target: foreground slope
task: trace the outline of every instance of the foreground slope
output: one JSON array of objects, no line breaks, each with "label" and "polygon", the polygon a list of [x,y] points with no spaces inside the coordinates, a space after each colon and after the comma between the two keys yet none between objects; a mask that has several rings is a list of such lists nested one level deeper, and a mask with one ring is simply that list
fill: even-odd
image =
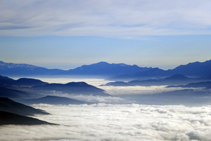
[{"label": "foreground slope", "polygon": [[0,111],[0,125],[37,125],[48,124],[55,125],[50,123],[43,121],[39,120],[35,118],[28,117],[16,114],[3,111]]},{"label": "foreground slope", "polygon": [[0,111],[3,111],[13,113],[20,115],[29,116],[37,114],[48,114],[47,112],[37,109],[33,108],[29,106],[27,106],[23,104],[16,102],[7,98],[4,98],[0,97]]}]

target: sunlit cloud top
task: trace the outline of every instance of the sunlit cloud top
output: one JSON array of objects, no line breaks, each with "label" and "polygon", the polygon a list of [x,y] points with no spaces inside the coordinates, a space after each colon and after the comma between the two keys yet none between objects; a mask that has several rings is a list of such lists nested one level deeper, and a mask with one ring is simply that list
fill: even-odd
[{"label": "sunlit cloud top", "polygon": [[179,0],[175,1],[163,0],[156,1],[152,0],[135,0],[131,1],[121,0],[108,0],[104,1],[94,0],[52,0],[48,1],[38,0],[16,0],[14,1],[0,0],[0,36],[41,36],[50,35],[73,36],[94,36],[115,37],[132,38],[140,36],[157,35],[190,35],[211,34],[211,7],[210,9],[211,1],[207,0]]}]

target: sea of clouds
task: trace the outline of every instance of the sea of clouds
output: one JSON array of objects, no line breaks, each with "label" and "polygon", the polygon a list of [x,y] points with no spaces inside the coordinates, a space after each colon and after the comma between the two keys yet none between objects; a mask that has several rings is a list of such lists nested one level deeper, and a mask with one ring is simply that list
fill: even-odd
[{"label": "sea of clouds", "polygon": [[58,125],[50,125],[28,126],[19,126],[9,125],[0,127],[0,140],[33,141],[41,140],[46,141],[141,141],[162,141],[166,140],[181,141],[200,141],[198,140],[207,141],[211,141],[211,106],[193,107],[188,107],[180,105],[173,106],[171,105],[166,106],[150,105],[128,104],[102,104],[80,105],[54,105],[41,104],[32,106],[45,110],[52,115],[35,115],[36,118],[50,122],[60,124]]}]

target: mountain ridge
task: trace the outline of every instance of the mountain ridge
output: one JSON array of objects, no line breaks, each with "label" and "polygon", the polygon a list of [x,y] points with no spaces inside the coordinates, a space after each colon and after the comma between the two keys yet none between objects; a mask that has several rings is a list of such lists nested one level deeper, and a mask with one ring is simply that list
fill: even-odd
[{"label": "mountain ridge", "polygon": [[204,77],[211,76],[211,60],[209,60],[202,62],[197,62],[199,61],[189,63],[184,65],[180,65],[176,67],[173,69],[164,70],[159,68],[145,67],[140,67],[136,65],[128,65],[123,63],[119,63],[119,64],[103,62],[103,61],[96,63],[88,65],[82,65],[82,66],[67,70],[55,69],[49,69],[32,65],[26,64],[22,64],[6,63],[2,61],[0,61],[0,75],[8,75],[6,76],[15,75],[81,75],[102,76],[107,76],[111,77],[115,79],[125,79],[129,78],[148,77],[164,77],[176,74],[180,74],[188,76],[197,76]]}]

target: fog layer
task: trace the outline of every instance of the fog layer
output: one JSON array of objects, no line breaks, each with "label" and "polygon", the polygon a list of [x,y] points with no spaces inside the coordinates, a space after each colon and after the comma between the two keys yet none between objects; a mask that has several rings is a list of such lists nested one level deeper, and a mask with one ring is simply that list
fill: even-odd
[{"label": "fog layer", "polygon": [[54,106],[52,105],[40,104],[38,105],[34,105],[35,108],[40,108],[52,114],[50,115],[35,116],[35,117],[49,122],[61,124],[53,126],[48,125],[42,126],[2,126],[0,129],[0,134],[1,140],[9,140],[24,141],[22,140],[33,141],[38,140],[53,141],[57,140],[62,141],[75,141],[79,140],[94,141],[140,141],[166,140],[185,141],[196,140],[211,141],[211,106],[195,107],[188,107],[179,105],[175,106],[161,106],[149,105],[127,104],[122,105],[106,104],[78,105],[70,105],[66,106],[60,105]]}]

